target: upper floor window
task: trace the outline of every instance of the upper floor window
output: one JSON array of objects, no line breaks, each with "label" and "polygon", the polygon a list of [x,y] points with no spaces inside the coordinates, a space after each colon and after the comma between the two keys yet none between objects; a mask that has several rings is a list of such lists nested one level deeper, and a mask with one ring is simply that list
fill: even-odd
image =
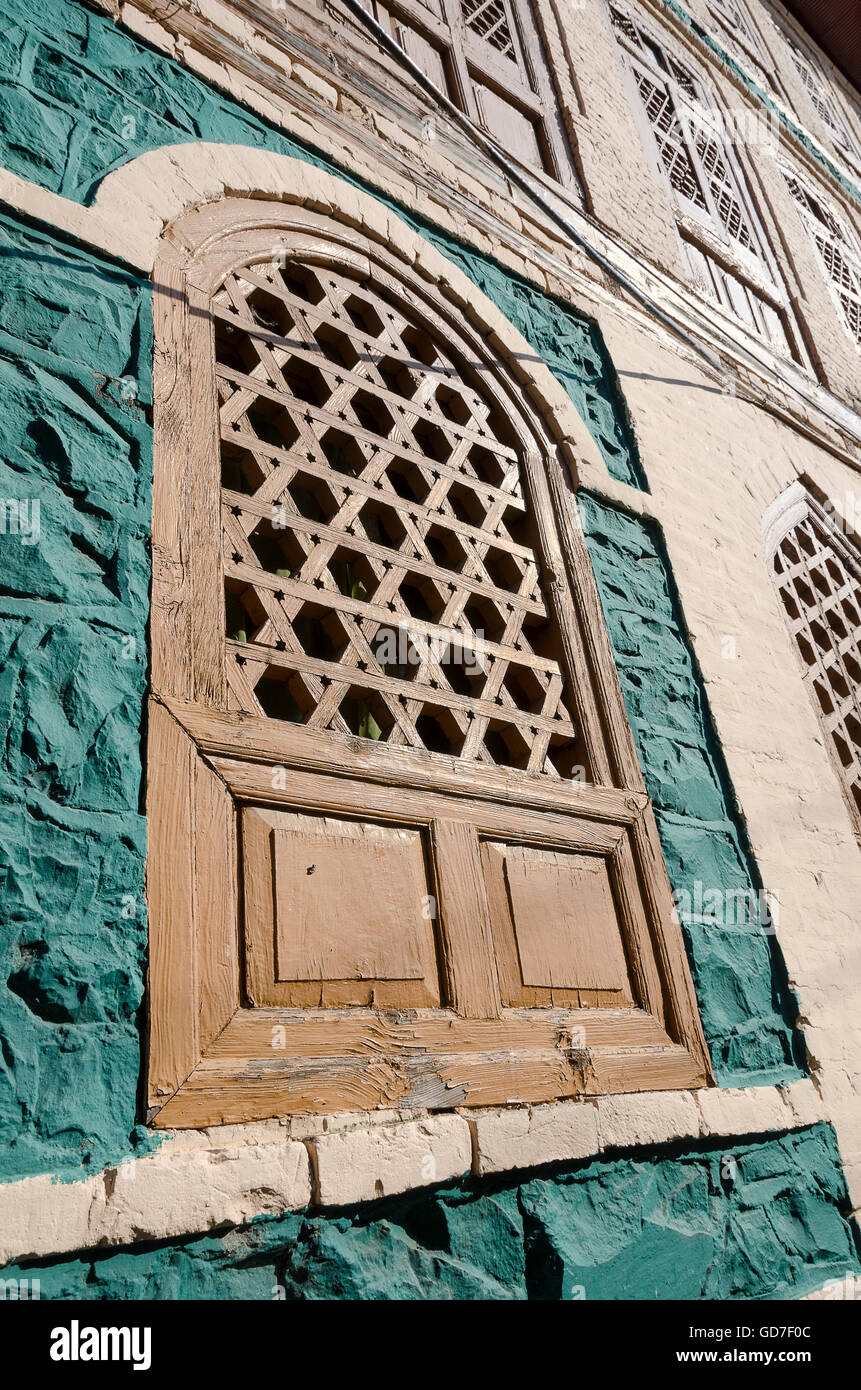
[{"label": "upper floor window", "polygon": [[784,31],[784,36],[795,68],[814,109],[828,130],[835,144],[857,169],[861,169],[861,150],[853,136],[836,100],[828,90],[828,78],[821,65],[799,47],[797,43]]},{"label": "upper floor window", "polygon": [[440,89],[474,121],[496,139],[510,156],[566,185],[577,187],[573,162],[557,98],[529,0],[384,0],[374,0],[374,14],[404,49]]},{"label": "upper floor window", "polygon": [[794,484],[766,518],[766,546],[774,579],[832,761],[839,777],[857,836],[861,837],[861,550],[841,522],[836,509],[822,504],[800,484]]},{"label": "upper floor window", "polygon": [[232,199],[190,215],[171,232],[157,267],[152,695],[148,757],[150,976],[150,1093],[158,1124],[196,1126],[296,1111],[494,1104],[703,1084],[709,1067],[655,824],[630,735],[582,533],[552,434],[505,357],[504,326],[482,324],[480,304],[459,308],[434,283],[434,252],[416,236],[403,253],[309,210]]},{"label": "upper floor window", "polygon": [[[611,7],[612,24],[631,70],[659,164],[669,183],[681,220],[680,229],[693,276],[698,285],[731,314],[782,354],[792,354],[782,294],[768,247],[718,111],[692,73],[653,34],[616,7]],[[773,297],[765,286],[775,285]]]},{"label": "upper floor window", "polygon": [[764,87],[776,88],[773,73],[767,68],[768,57],[748,15],[739,0],[709,0],[708,8],[719,37],[731,55],[739,60]]},{"label": "upper floor window", "polygon": [[861,251],[857,240],[846,224],[827,204],[819,192],[815,193],[796,173],[781,165],[781,171],[798,208],[804,225],[817,250],[821,265],[846,327],[856,343],[861,347]]}]

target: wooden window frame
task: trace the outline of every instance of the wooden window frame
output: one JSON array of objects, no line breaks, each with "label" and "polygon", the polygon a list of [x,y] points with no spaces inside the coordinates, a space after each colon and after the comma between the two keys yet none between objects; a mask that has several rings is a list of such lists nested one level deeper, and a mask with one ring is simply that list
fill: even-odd
[{"label": "wooden window frame", "polygon": [[[844,216],[837,211],[826,197],[796,170],[778,159],[778,167],[795,204],[804,230],[811,243],[843,326],[857,349],[861,349],[861,250],[856,236]],[[835,255],[849,279],[853,281],[851,286],[841,285],[833,272]],[[849,303],[855,307],[855,328],[851,320]],[[830,268],[826,257],[830,254],[832,261]]]},{"label": "wooden window frame", "polygon": [[740,0],[708,0],[709,13],[722,41],[726,44],[731,54],[752,69],[755,76],[779,95],[782,94],[775,74],[766,70],[769,59],[761,37],[755,27],[747,10]]},{"label": "wooden window frame", "polygon": [[[155,318],[152,663],[147,775],[149,966],[148,1069],[149,1120],[156,1126],[198,1127],[281,1115],[423,1104],[485,1106],[623,1091],[686,1088],[710,1083],[710,1064],[653,814],[630,732],[588,555],[548,408],[527,407],[514,360],[496,334],[490,359],[479,307],[463,314],[405,257],[306,207],[230,198],[184,217],[166,235],[155,268]],[[229,270],[272,257],[273,243],[330,257],[333,265],[364,255],[451,321],[483,363],[523,442],[527,490],[541,532],[555,610],[562,629],[594,784],[580,785],[378,744],[228,710],[226,691],[218,427],[210,298]],[[438,863],[446,1008],[392,1012],[255,1007],[251,998],[242,912],[240,812],[251,806],[364,816],[426,828]],[[488,911],[478,869],[480,836],[602,856],[613,888],[636,998],[631,1008],[502,1009]],[[434,255],[416,236],[415,263]]]},{"label": "wooden window frame", "polygon": [[813,57],[794,35],[783,29],[782,33],[798,78],[803,88],[811,109],[828,133],[835,147],[857,172],[861,172],[861,147],[843,111],[822,65],[817,58]]},{"label": "wooden window frame", "polygon": [[[664,185],[675,208],[683,252],[691,271],[691,279],[710,298],[716,300],[732,319],[781,354],[807,365],[797,328],[787,302],[785,289],[739,156],[720,128],[721,110],[698,76],[654,30],[631,16],[624,6],[613,1],[610,5],[612,30],[621,52],[633,110],[656,173]],[[664,164],[636,77],[638,72],[666,90],[679,123],[685,154],[706,206],[701,207],[674,187]],[[689,111],[704,129],[710,129],[727,171],[729,187],[743,214],[752,245],[748,248],[731,235],[717,209],[708,174],[684,116]],[[748,303],[740,313],[725,286],[726,276],[741,283],[739,291]],[[661,53],[667,68],[661,67],[638,45],[647,44]],[[771,330],[763,306],[780,321],[778,335]],[[676,70],[685,74],[685,81],[695,89],[696,97],[682,88]],[[636,44],[620,25],[632,27],[639,37]],[[708,114],[714,114],[714,125],[709,127]],[[706,272],[703,261],[711,263]]]},{"label": "wooden window frame", "polygon": [[[476,38],[464,19],[461,0],[433,0],[432,6],[419,0],[382,0],[374,6],[376,18],[399,42],[398,21],[404,23],[443,54],[450,97],[477,125],[485,126],[475,88],[476,81],[490,83],[538,127],[537,136],[543,167],[539,168],[518,158],[517,152],[507,148],[506,153],[532,175],[543,176],[580,200],[582,191],[544,43],[529,0],[501,0],[527,80],[522,80],[522,73]],[[419,54],[410,53],[414,60],[421,62]]]},{"label": "wooden window frame", "polygon": [[[678,58],[670,46],[651,29],[632,19],[623,6],[611,3],[612,30],[633,75],[640,73],[653,85],[662,87],[668,95],[679,124],[681,141],[705,207],[683,194],[673,186],[661,158],[655,134],[638,87],[634,82],[641,127],[648,132],[648,144],[662,179],[669,186],[672,199],[683,214],[693,222],[703,225],[710,234],[729,247],[739,259],[749,258],[773,275],[774,268],[762,226],[733,147],[720,128],[721,112],[699,77]],[[743,214],[752,245],[748,249],[730,233],[717,208],[709,174],[685,120],[686,114],[692,114],[697,125],[709,131],[720,151],[728,176],[728,185]],[[616,20],[615,15],[637,32],[638,42],[634,42]],[[660,52],[664,66],[649,54],[648,48]],[[693,87],[693,92],[685,90],[685,86]]]}]

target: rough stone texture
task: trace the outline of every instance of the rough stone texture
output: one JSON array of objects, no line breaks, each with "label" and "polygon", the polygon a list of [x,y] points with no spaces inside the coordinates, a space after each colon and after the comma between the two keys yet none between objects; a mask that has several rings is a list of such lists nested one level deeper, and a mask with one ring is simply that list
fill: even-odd
[{"label": "rough stone texture", "polygon": [[[120,920],[124,891],[139,902],[143,838],[138,812],[141,665],[129,672],[110,643],[142,634],[147,576],[145,535],[148,432],[139,407],[123,399],[119,378],[131,375],[147,405],[148,303],[135,277],[11,224],[2,224],[14,247],[12,290],[0,300],[0,378],[10,431],[8,496],[19,496],[21,476],[59,522],[35,555],[3,540],[4,660],[0,697],[13,782],[3,837],[12,906],[3,924],[0,1027],[12,1040],[0,1063],[0,1135],[10,1143],[4,1173],[92,1171],[126,1154],[141,1136],[133,1131],[138,1055],[137,1021],[144,933],[142,914]],[[191,75],[77,5],[50,0],[33,14],[14,0],[0,42],[0,76],[6,79],[0,134],[7,166],[67,196],[87,201],[104,173],[146,148],[206,136],[304,156],[304,149]],[[650,526],[604,509],[592,543],[625,693],[659,818],[673,884],[748,888],[753,862],[711,734],[700,676],[668,578],[669,567]],[[758,932],[731,940],[709,923],[686,921],[689,946],[718,1071],[723,1080],[790,1078],[795,1071],[787,1017],[795,1017],[777,949]],[[648,338],[624,325],[632,351],[613,350],[631,393],[647,389],[662,434],[642,451],[659,478],[659,504],[666,507],[668,475],[682,477],[689,496],[666,510],[675,550],[688,543],[701,570],[703,541],[719,528],[730,545],[742,534],[757,566],[756,543],[726,510],[726,470],[735,449],[746,479],[752,437],[780,474],[793,447],[786,436],[754,436],[735,404],[737,436],[729,443],[712,400],[699,397],[704,456],[716,434],[722,448],[711,491],[690,451],[690,412],[678,423],[679,362],[641,353]],[[643,478],[601,336],[576,313],[435,232],[432,239],[487,291],[555,370],[593,429],[613,477],[632,482]],[[803,995],[814,1059],[828,1058],[822,1094],[849,1115],[858,1065],[834,1054],[831,993],[816,984]],[[830,1246],[803,1239],[785,1259],[773,1251],[767,1216],[754,1204],[751,1268],[737,1286],[802,1282]],[[763,815],[785,840],[762,868],[782,890],[793,862],[811,865],[810,842],[771,796],[780,779],[777,767],[765,810],[745,791],[762,844],[774,850]],[[795,716],[786,735],[804,746],[783,758],[783,805],[798,794],[800,765],[807,833],[825,824],[815,797],[828,760]],[[834,969],[833,898],[846,894],[842,864],[831,889],[807,882],[798,900],[816,902],[816,930],[792,958],[803,979],[818,980],[823,959]],[[796,699],[772,613],[755,587],[764,661],[777,653],[780,682],[764,663],[742,693],[764,702],[770,682]],[[363,1259],[346,1275],[354,1227],[308,1226],[338,1277],[362,1285]],[[263,1287],[229,1259],[256,1235],[206,1247],[207,1277],[224,1287]],[[176,1244],[172,1250],[124,1257],[131,1281],[151,1258],[166,1289],[177,1269],[193,1288],[200,1267]],[[405,1236],[394,1243],[405,1289],[431,1280],[435,1257]],[[836,1218],[834,1187],[825,1184],[796,1224],[827,1233]],[[701,630],[703,582],[685,568],[686,619]],[[676,1290],[674,1259],[655,1259],[656,1288]],[[444,1278],[469,1282],[472,1264],[460,1253]],[[297,1258],[314,1288],[327,1286],[319,1262]],[[509,1223],[524,1204],[508,1195],[497,1201]],[[487,1207],[485,1239],[492,1246],[500,1218]],[[524,1245],[504,1268],[516,1287]],[[840,852],[821,842],[822,862],[830,870]],[[626,1202],[612,1202],[604,1184],[610,1226]],[[369,1288],[385,1289],[385,1274],[368,1269]],[[732,748],[737,768],[750,744]],[[652,1164],[657,1184],[670,1170]],[[122,134],[130,114],[135,134]]]},{"label": "rough stone texture", "polygon": [[440,1115],[398,1124],[337,1131],[317,1136],[313,1143],[316,1197],[322,1206],[339,1206],[402,1193],[423,1184],[430,1185],[461,1176],[470,1170],[472,1153],[469,1125],[457,1115]]},{"label": "rough stone texture", "polygon": [[16,1259],[44,1256],[103,1245],[118,1246],[142,1241],[163,1240],[194,1232],[245,1224],[261,1215],[278,1215],[308,1206],[311,1194],[309,1156],[304,1144],[266,1137],[263,1143],[248,1142],[232,1149],[182,1147],[172,1142],[158,1152],[80,1182],[57,1182],[48,1175],[0,1185],[0,1264]]},{"label": "rough stone texture", "polygon": [[0,475],[0,497],[39,500],[40,540],[30,547],[11,532],[0,537],[0,731],[4,757],[0,783],[0,883],[3,887],[0,935],[0,1176],[96,1170],[144,1140],[135,1126],[140,1053],[139,1019],[146,926],[143,899],[144,822],[141,813],[141,720],[147,665],[151,435],[147,419],[151,359],[150,288],[114,267],[4,219],[0,224],[4,271],[0,294],[0,399],[4,423]]},{"label": "rough stone texture", "polygon": [[275,1215],[307,1206],[311,1195],[309,1156],[304,1144],[294,1142],[250,1144],[233,1151],[190,1151],[180,1156],[164,1150],[118,1170],[106,1206],[103,1229],[108,1244],[124,1244],[142,1240],[160,1240],[217,1227],[243,1225],[263,1212]]},{"label": "rough stone texture", "polygon": [[705,893],[717,890],[726,904],[732,894],[755,894],[755,868],[740,820],[731,807],[725,770],[712,726],[703,682],[695,668],[663,548],[652,524],[581,493],[578,500],[627,710],[656,817],[671,883],[675,892],[704,1027],[717,1077],[725,1085],[799,1075],[790,1021],[798,1011],[783,983],[779,946],[757,920],[730,926],[696,906],[709,907]]},{"label": "rough stone texture", "polygon": [[[621,379],[648,472],[663,541],[656,557],[656,531],[650,526],[628,528],[616,514],[592,541],[595,570],[619,557],[618,581],[600,581],[611,630],[624,632],[641,607],[639,577],[667,568],[677,586],[696,683],[705,693],[719,738],[705,743],[739,830],[734,838],[723,823],[681,817],[661,804],[657,808],[673,888],[757,886],[757,878],[779,900],[779,924],[766,949],[759,936],[694,919],[688,925],[697,990],[710,1039],[723,1033],[728,1043],[717,1070],[724,1085],[751,1085],[758,1066],[778,1065],[789,1038],[781,1015],[794,1022],[830,1121],[835,1125],[854,1206],[861,1208],[861,984],[857,967],[857,905],[861,898],[861,858],[847,813],[763,551],[762,520],[766,507],[799,477],[807,478],[858,524],[858,474],[842,461],[751,405],[722,393],[690,366],[680,374],[676,352],[656,338],[631,332],[625,314],[602,315],[601,326]],[[673,714],[680,742],[690,744],[690,705],[673,697],[691,677],[662,639],[662,628],[675,607],[664,597],[647,615],[655,639],[651,664],[617,650],[621,679],[637,736],[639,702],[647,719],[653,691],[665,690],[660,706]],[[624,588],[631,591],[633,618],[622,612]],[[647,696],[630,683],[647,679]],[[747,841],[752,855],[738,858]]]},{"label": "rough stone texture", "polygon": [[[758,1087],[740,1091],[712,1092],[659,1092],[471,1112],[459,1116],[420,1116],[411,1111],[350,1112],[163,1133],[163,1145],[157,1154],[133,1159],[77,1183],[57,1183],[49,1175],[0,1184],[0,1264],[24,1258],[194,1233],[314,1205],[327,1207],[371,1201],[439,1184],[470,1169],[473,1177],[514,1173],[624,1151],[653,1153],[656,1146],[701,1137],[732,1139],[808,1127],[824,1118],[824,1108],[811,1081],[801,1081],[786,1089]],[[312,1194],[311,1176],[319,1169],[319,1179]]]},{"label": "rough stone texture", "polygon": [[[342,174],[334,166],[220,93],[175,61],[154,53],[101,15],[89,13],[69,0],[47,0],[37,13],[25,9],[21,0],[0,0],[0,14],[8,17],[7,43],[0,46],[0,82],[6,73],[6,128],[0,114],[0,163],[13,172],[78,201],[89,202],[104,175],[147,150],[186,140],[213,140],[253,146],[303,158]],[[464,269],[496,303],[504,293],[507,315],[562,381],[592,431],[613,476],[639,485],[642,475],[633,438],[625,422],[618,384],[596,328],[581,316],[523,282],[515,282],[487,259],[457,248],[403,208],[406,217]],[[41,111],[46,122],[62,122],[62,133],[47,139],[35,117]]]},{"label": "rough stone texture", "polygon": [[792,1114],[796,1124],[800,1126],[812,1125],[827,1118],[826,1109],[822,1098],[813,1081],[807,1077],[794,1083],[782,1090],[782,1095]]},{"label": "rough stone texture", "polygon": [[[9,781],[2,842],[6,876],[0,1021],[8,1041],[0,1083],[1,1173],[14,1177],[50,1168],[70,1175],[123,1159],[143,1137],[134,1128],[139,1049],[137,1026],[145,929],[141,891],[144,844],[140,805],[140,721],[145,669],[145,608],[148,579],[150,306],[146,286],[111,265],[7,221],[0,228],[7,267],[0,299],[0,389],[4,399],[6,494],[39,497],[44,543],[29,548],[6,536],[0,549],[4,626],[0,706]],[[644,523],[603,510],[602,535],[588,512],[597,573],[643,763],[657,804],[674,887],[698,876],[710,884],[748,883],[704,728],[702,702],[665,570]],[[482,258],[434,234],[433,239],[488,294],[540,352],[587,418],[611,470],[620,478],[639,477],[639,464],[600,334],[576,314]],[[728,1080],[791,1074],[787,1029],[774,1012],[771,951],[759,936],[727,950],[710,928],[688,924],[695,973],[718,1072]],[[87,51],[104,72],[127,73],[127,91],[180,121],[188,107],[200,117],[187,131],[260,141],[248,115],[168,60],[157,59],[97,15],[53,0],[33,22],[46,24],[64,63],[51,66],[54,104]],[[6,55],[48,42],[40,30],[11,25]],[[82,81],[74,88],[76,120],[101,102],[99,83]],[[154,127],[138,125],[138,143],[157,143]],[[50,882],[50,928],[43,903]],[[299,149],[279,136],[273,148]],[[73,1078],[88,1074],[86,1095]],[[126,637],[137,645],[126,660]],[[84,145],[75,144],[79,172]]]},{"label": "rough stone texture", "polygon": [[599,1135],[602,1149],[629,1148],[655,1143],[661,1143],[698,1138],[700,1133],[700,1117],[694,1097],[688,1092],[646,1092],[636,1094],[602,1097],[597,1102]]},{"label": "rough stone texture", "polygon": [[787,1122],[785,1104],[779,1092],[768,1089],[759,1094],[751,1089],[745,1090],[716,1088],[698,1093],[698,1100],[703,1122],[703,1133],[716,1136],[747,1135],[784,1129]]},{"label": "rough stone texture", "polygon": [[474,1134],[478,1173],[482,1175],[572,1160],[594,1155],[599,1149],[597,1110],[593,1104],[577,1102],[560,1103],[517,1108],[505,1111],[494,1110],[467,1115]]},{"label": "rough stone texture", "polygon": [[467,1299],[732,1299],[797,1297],[860,1270],[844,1210],[845,1190],[832,1130],[822,1125],[785,1138],[736,1147],[727,1166],[725,1150],[680,1147],[674,1156],[642,1156],[570,1166],[551,1176],[518,1183],[479,1179],[327,1216],[298,1215],[258,1222],[220,1238],[203,1237],[121,1251],[92,1251],[75,1259],[7,1266],[3,1278],[39,1277],[42,1298],[125,1299],[138,1298],[436,1300]]}]

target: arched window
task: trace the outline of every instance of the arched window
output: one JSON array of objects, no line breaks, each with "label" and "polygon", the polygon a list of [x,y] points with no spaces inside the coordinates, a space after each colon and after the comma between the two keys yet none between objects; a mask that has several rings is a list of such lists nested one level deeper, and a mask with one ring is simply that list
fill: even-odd
[{"label": "arched window", "polygon": [[841,782],[856,834],[861,836],[861,552],[835,508],[821,502],[800,484],[794,484],[766,516],[766,545],[773,576],[802,665],[804,676],[825,736],[826,745]]},{"label": "arched window", "polygon": [[396,1104],[477,1104],[702,1083],[708,1067],[650,806],[636,761],[579,526],[550,434],[487,328],[441,293],[428,267],[435,253],[416,237],[415,264],[338,222],[308,210],[227,199],[174,228],[156,270],[156,465],[154,507],[153,690],[149,760],[151,971],[151,1103],[160,1125],[200,1124],[303,1110],[357,1109]]}]

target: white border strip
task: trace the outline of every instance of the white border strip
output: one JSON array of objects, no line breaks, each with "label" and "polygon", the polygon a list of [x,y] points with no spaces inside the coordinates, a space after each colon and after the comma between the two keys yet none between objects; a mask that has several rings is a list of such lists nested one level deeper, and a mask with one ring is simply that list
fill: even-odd
[{"label": "white border strip", "polygon": [[158,1151],[79,1182],[57,1182],[49,1174],[0,1185],[0,1267],[18,1260],[70,1254],[95,1247],[121,1247],[145,1241],[175,1239],[312,1207],[349,1206],[463,1177],[515,1172],[675,1142],[727,1139],[729,1153],[741,1138],[792,1132],[827,1118],[814,1082],[802,1079],[791,1086],[642,1093],[497,1110],[422,1115],[400,1112],[355,1113],[224,1127],[202,1131],[168,1131]]}]

